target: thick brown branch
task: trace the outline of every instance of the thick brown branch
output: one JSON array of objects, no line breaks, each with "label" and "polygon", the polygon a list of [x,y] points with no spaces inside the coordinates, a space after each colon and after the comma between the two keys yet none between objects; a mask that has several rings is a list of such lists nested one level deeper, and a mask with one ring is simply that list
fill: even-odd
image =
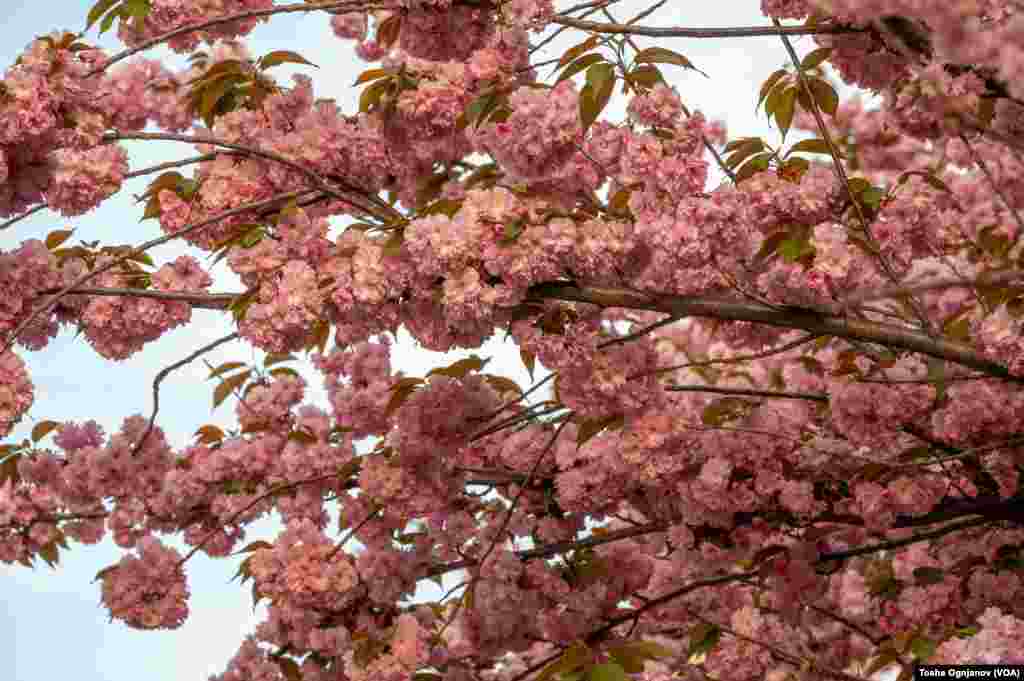
[{"label": "thick brown branch", "polygon": [[673,315],[702,317],[734,321],[744,321],[802,330],[819,335],[826,335],[874,343],[921,353],[968,367],[1002,378],[1013,379],[1006,368],[987,359],[967,346],[942,339],[934,339],[913,330],[863,320],[834,317],[803,308],[785,307],[771,307],[757,303],[681,296],[657,295],[622,289],[580,286],[566,283],[549,283],[535,286],[529,294],[533,300],[561,300],[593,304],[605,308],[614,307],[655,311]]}]

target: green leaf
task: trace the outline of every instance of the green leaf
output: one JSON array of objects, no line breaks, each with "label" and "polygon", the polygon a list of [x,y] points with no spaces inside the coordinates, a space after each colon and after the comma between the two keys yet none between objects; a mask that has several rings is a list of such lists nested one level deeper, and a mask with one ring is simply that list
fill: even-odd
[{"label": "green leaf", "polygon": [[520,349],[520,357],[532,382],[534,379],[534,372],[536,360],[535,355],[524,349]]},{"label": "green leaf", "polygon": [[839,100],[838,95],[834,88],[826,81],[819,78],[809,78],[807,83],[813,97],[814,101],[822,111],[834,117],[837,111]]},{"label": "green leaf", "polygon": [[263,362],[263,367],[269,367],[282,362],[293,361],[297,359],[295,356],[289,353],[268,353]]},{"label": "green leaf", "polygon": [[599,44],[600,40],[600,36],[595,35],[588,38],[582,42],[568,49],[561,57],[555,69],[561,68]]},{"label": "green leaf", "polygon": [[770,162],[773,154],[766,152],[754,156],[739,169],[736,174],[736,181],[740,182],[750,177],[759,172],[765,171],[769,168]]},{"label": "green leaf", "polygon": [[727,167],[734,169],[751,156],[763,151],[765,147],[763,140],[759,138],[752,138],[744,141],[732,150],[727,148],[726,151],[733,151],[726,160]]},{"label": "green leaf", "polygon": [[607,429],[619,429],[623,427],[624,423],[624,417],[620,414],[614,414],[603,418],[585,420],[578,423],[577,438],[577,446],[580,447],[596,435]]},{"label": "green leaf", "polygon": [[503,376],[488,374],[482,376],[494,389],[500,393],[504,393],[513,392],[522,395],[524,391],[516,382],[509,378]]},{"label": "green leaf", "polygon": [[662,73],[656,66],[649,64],[642,64],[636,66],[627,73],[626,78],[630,83],[639,84],[650,89],[659,83],[664,83],[665,79]]},{"label": "green leaf", "polygon": [[913,575],[918,586],[923,586],[930,585],[939,583],[943,581],[945,573],[942,569],[933,567],[918,567],[913,570]]},{"label": "green leaf", "polygon": [[717,399],[710,403],[702,412],[702,421],[705,425],[712,426],[720,426],[728,422],[746,414],[751,405],[751,403],[739,398],[733,397],[726,397]]},{"label": "green leaf", "polygon": [[[23,452],[13,451],[10,449],[0,450],[0,456],[4,457],[0,465],[0,485],[4,484],[7,480],[11,480],[13,485],[17,485],[20,480],[20,475],[18,471],[18,460],[23,454]],[[12,448],[15,446],[5,444],[4,448]]]},{"label": "green leaf", "polygon": [[382,47],[386,49],[390,48],[398,38],[401,30],[402,18],[402,14],[395,14],[390,17],[379,24],[376,33],[377,43]]},{"label": "green leaf", "polygon": [[597,93],[606,88],[606,84],[609,80],[614,81],[615,77],[615,71],[614,66],[606,62],[596,63],[587,70],[586,79],[588,84],[592,86]]},{"label": "green leaf", "polygon": [[285,63],[294,63],[313,66],[319,68],[316,64],[312,63],[296,52],[284,50],[270,52],[259,59],[259,68],[264,69],[270,68]]},{"label": "green leaf", "polygon": [[506,223],[504,227],[502,243],[507,244],[514,243],[522,233],[525,227],[525,221],[521,218],[512,222]]},{"label": "green leaf", "polygon": [[614,663],[597,664],[587,671],[585,678],[589,681],[629,681],[625,671],[621,665]]},{"label": "green leaf", "polygon": [[783,92],[775,106],[773,114],[776,123],[784,139],[790,128],[795,112],[795,104],[798,90],[795,86]]},{"label": "green leaf", "polygon": [[912,641],[910,645],[910,650],[915,659],[921,661],[925,661],[932,656],[937,646],[936,642],[928,638],[917,636]]},{"label": "green leaf", "polygon": [[368,112],[379,104],[382,97],[389,89],[392,85],[392,78],[383,78],[374,81],[373,83],[363,90],[360,96],[359,108],[360,112],[364,113]]},{"label": "green leaf", "polygon": [[588,648],[580,642],[576,642],[559,657],[541,671],[537,677],[537,681],[546,681],[557,675],[561,675],[568,674],[584,664],[589,659],[591,654]]},{"label": "green leaf", "polygon": [[226,362],[211,370],[211,371],[207,379],[216,377],[228,372],[248,365],[243,362],[234,361],[232,362]]},{"label": "green leaf", "polygon": [[115,5],[121,1],[119,0],[99,0],[90,10],[87,16],[87,23],[85,29],[87,31],[104,15]]},{"label": "green leaf", "polygon": [[258,290],[253,290],[242,294],[234,298],[227,308],[231,311],[236,322],[244,320],[248,308],[257,300]]},{"label": "green leaf", "polygon": [[185,181],[184,176],[175,171],[170,171],[160,175],[149,184],[146,191],[141,197],[142,199],[157,195],[164,189],[177,192],[179,185]]},{"label": "green leaf", "polygon": [[48,249],[52,251],[59,247],[62,244],[73,234],[74,230],[55,230],[48,234],[45,240],[45,244]]},{"label": "green leaf", "polygon": [[[237,85],[245,80],[247,76],[232,73],[219,75],[214,81],[202,87],[198,103],[195,107],[195,111],[202,117],[207,126],[211,126],[217,115],[224,113],[226,108],[231,108],[232,94]],[[222,102],[225,109],[221,108]]]},{"label": "green leaf", "polygon": [[930,186],[952,196],[952,192],[946,184],[931,171],[907,171],[900,175],[897,184],[902,185],[912,176],[919,176]]},{"label": "green leaf", "polygon": [[317,437],[309,432],[302,430],[294,430],[288,433],[287,440],[294,441],[303,444],[311,444],[317,442]]},{"label": "green leaf", "polygon": [[94,577],[93,582],[99,581],[105,578],[109,574],[115,570],[119,567],[117,564],[113,564],[106,567],[98,571]]},{"label": "green leaf", "polygon": [[581,91],[579,99],[581,126],[585,132],[597,118],[607,104],[614,90],[615,78],[614,66],[606,63],[598,63],[589,68],[587,74],[587,83]]},{"label": "green leaf", "polygon": [[815,254],[815,250],[806,239],[800,238],[788,238],[779,245],[778,252],[787,262],[794,263],[809,255]]},{"label": "green leaf", "polygon": [[34,443],[38,442],[59,426],[58,422],[50,420],[38,422],[31,431],[31,438]]},{"label": "green leaf", "polygon": [[802,157],[792,157],[780,165],[777,172],[780,178],[794,183],[799,184],[800,180],[810,167],[809,161]]},{"label": "green leaf", "polygon": [[947,388],[947,374],[945,365],[945,361],[938,358],[929,357],[927,361],[927,376],[934,386],[936,394],[935,401],[937,405],[944,399]]},{"label": "green leaf", "polygon": [[56,566],[59,562],[59,550],[56,541],[52,541],[43,546],[39,549],[38,554],[51,568]]},{"label": "green leaf", "polygon": [[815,50],[805,56],[800,65],[801,70],[807,70],[814,69],[827,59],[829,58],[833,48],[829,47],[823,47]]},{"label": "green leaf", "polygon": [[388,403],[385,408],[385,415],[389,416],[404,404],[423,382],[423,380],[418,378],[405,378],[397,381],[391,386],[392,395]]},{"label": "green leaf", "polygon": [[860,199],[863,204],[876,210],[880,207],[882,202],[885,197],[886,193],[881,187],[869,187],[860,194]]},{"label": "green leaf", "polygon": [[952,318],[943,325],[943,334],[954,340],[961,342],[968,342],[970,337],[970,320],[968,316],[964,315]]},{"label": "green leaf", "polygon": [[814,153],[830,155],[830,150],[828,145],[824,139],[816,138],[799,141],[787,153],[787,155],[797,152]]},{"label": "green leaf", "polygon": [[708,75],[695,67],[689,59],[678,53],[663,47],[652,47],[639,51],[634,59],[634,63],[661,63],[680,66],[697,71],[706,77]]},{"label": "green leaf", "polygon": [[401,254],[401,250],[404,243],[404,229],[395,230],[383,245],[381,255],[393,257],[397,257]]},{"label": "green leaf", "polygon": [[106,14],[103,18],[100,24],[100,35],[106,32],[112,26],[114,19],[119,17],[120,13],[116,11],[111,11]]},{"label": "green leaf", "polygon": [[793,88],[787,79],[786,83],[781,81],[772,88],[764,102],[764,110],[770,121],[784,94]]},{"label": "green leaf", "polygon": [[290,658],[282,657],[274,658],[285,678],[289,681],[302,681],[302,674],[299,666],[296,661]]},{"label": "green leaf", "polygon": [[225,434],[219,427],[210,424],[199,427],[194,436],[199,444],[211,444],[221,442],[224,438]]},{"label": "green leaf", "polygon": [[782,77],[788,74],[785,69],[779,69],[772,73],[762,85],[759,94],[758,103],[755,111],[760,108],[765,99]]},{"label": "green leaf", "polygon": [[664,646],[651,641],[637,640],[639,641],[628,641],[620,645],[614,646],[608,649],[608,653],[616,662],[620,663],[628,673],[639,673],[643,672],[646,660],[667,658],[674,656],[673,652]]},{"label": "green leaf", "polygon": [[252,373],[251,369],[228,378],[221,382],[214,390],[213,407],[215,409],[237,388],[244,384]]},{"label": "green leaf", "polygon": [[471,371],[480,371],[490,360],[490,358],[483,359],[474,354],[469,357],[457,361],[446,367],[436,368],[427,373],[427,377],[434,375],[442,375],[457,379],[464,379]]},{"label": "green leaf", "polygon": [[688,660],[704,655],[713,650],[719,641],[721,634],[721,630],[717,625],[704,623],[693,626],[689,634]]},{"label": "green leaf", "polygon": [[497,107],[503,100],[496,93],[490,92],[482,95],[471,102],[466,108],[464,113],[466,125],[472,124],[477,128],[486,121],[488,117]]},{"label": "green leaf", "polygon": [[257,540],[250,543],[241,549],[235,552],[231,555],[236,555],[244,553],[250,553],[262,549],[272,549],[274,545],[264,540]]},{"label": "green leaf", "polygon": [[593,65],[600,63],[606,63],[605,57],[600,54],[587,54],[575,60],[564,69],[556,81],[556,84],[566,79],[571,77]]},{"label": "green leaf", "polygon": [[122,5],[121,12],[124,17],[134,17],[140,20],[144,19],[148,15],[151,10],[150,0],[124,0]]},{"label": "green leaf", "polygon": [[893,664],[897,664],[902,665],[902,661],[900,653],[892,648],[888,648],[875,657],[873,661],[865,671],[864,678],[871,678],[879,671]]},{"label": "green leaf", "polygon": [[385,68],[378,68],[365,71],[359,75],[353,85],[357,85],[395,75],[396,73],[395,69]]}]

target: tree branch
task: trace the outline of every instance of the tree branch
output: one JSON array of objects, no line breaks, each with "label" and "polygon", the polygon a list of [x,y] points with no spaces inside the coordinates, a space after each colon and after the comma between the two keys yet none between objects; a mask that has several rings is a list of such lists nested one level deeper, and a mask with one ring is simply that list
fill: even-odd
[{"label": "tree branch", "polygon": [[275,205],[293,198],[299,198],[310,193],[310,189],[302,191],[282,193],[264,200],[250,203],[216,214],[201,221],[187,225],[176,231],[150,240],[114,259],[85,273],[69,284],[48,298],[10,332],[0,352],[1,354],[9,349],[21,334],[39,315],[49,311],[62,297],[99,275],[126,261],[143,253],[149,249],[236,215]]},{"label": "tree branch", "polygon": [[219,17],[196,24],[180,27],[159,35],[136,46],[117,53],[85,76],[87,78],[102,72],[114,64],[138,53],[181,35],[202,30],[233,21],[251,18],[259,18],[279,14],[328,10],[346,10],[357,12],[373,9],[387,9],[389,5],[358,2],[353,0],[347,0],[342,2],[306,3],[279,6],[263,9],[246,11]]},{"label": "tree branch", "polygon": [[745,321],[801,330],[818,335],[828,335],[853,340],[870,342],[917,352],[975,369],[1000,378],[1016,380],[1005,367],[986,358],[967,346],[942,339],[934,339],[913,330],[869,321],[831,316],[805,308],[789,307],[771,307],[757,303],[695,297],[648,294],[632,290],[583,286],[567,283],[545,283],[531,288],[528,300],[560,300],[593,304],[603,308],[614,307],[648,310],[674,315],[702,317],[733,321]]},{"label": "tree branch", "polygon": [[563,15],[558,15],[551,19],[553,23],[597,33],[616,34],[628,34],[655,37],[682,37],[703,39],[790,35],[813,35],[862,33],[867,29],[845,25],[803,26],[791,26],[775,27],[765,26],[710,28],[668,27],[664,28],[639,26],[616,23],[605,23],[571,18]]}]

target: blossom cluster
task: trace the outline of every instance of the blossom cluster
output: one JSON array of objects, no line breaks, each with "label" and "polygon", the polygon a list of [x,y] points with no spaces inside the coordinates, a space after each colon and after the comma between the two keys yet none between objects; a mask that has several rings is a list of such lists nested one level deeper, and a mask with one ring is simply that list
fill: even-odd
[{"label": "blossom cluster", "polygon": [[[109,436],[94,422],[58,424],[50,451],[40,443],[51,423],[0,455],[0,561],[53,560],[69,539],[92,544],[107,535],[131,554],[101,573],[102,601],[114,618],[141,629],[179,627],[189,614],[185,558],[157,537],[177,534],[194,551],[221,558],[237,550],[253,520],[276,512],[286,526],[279,536],[246,545],[239,573],[269,610],[219,681],[307,679],[398,681],[429,667],[451,679],[509,681],[560,657],[569,674],[614,664],[647,681],[701,672],[727,679],[785,678],[789,673],[849,669],[887,650],[932,661],[1019,661],[1024,620],[1019,518],[1024,360],[1021,290],[980,279],[1023,262],[1024,163],[1014,142],[1024,131],[1020,8],[1002,0],[940,4],[906,0],[762,0],[764,14],[850,29],[816,36],[835,74],[881,96],[840,104],[823,129],[798,92],[793,127],[830,141],[846,172],[751,138],[726,148],[732,162],[704,152],[725,142],[725,131],[663,82],[648,87],[633,69],[623,121],[581,122],[597,79],[540,84],[531,63],[531,33],[553,23],[550,0],[488,3],[404,0],[394,7],[333,9],[329,25],[371,68],[358,114],[315,96],[311,78],[273,83],[240,42],[275,4],[268,0],[151,0],[145,19],[121,17],[118,36],[131,47],[180,28],[166,43],[179,53],[213,45],[181,72],[142,58],[103,70],[106,56],[64,34],[39,38],[4,75],[0,99],[0,216],[43,205],[69,218],[85,214],[120,189],[130,169],[116,138],[154,125],[196,145],[192,176],[152,184],[147,211],[164,231],[220,258],[246,288],[233,305],[241,339],[278,357],[314,347],[327,329],[336,345],[312,357],[328,397],[325,408],[307,403],[308,379],[287,370],[256,371],[236,390],[235,431],[204,425],[198,442],[175,452],[161,427],[135,415]],[[148,270],[122,249],[69,248],[31,239],[0,255],[0,340],[38,351],[66,324],[76,326],[101,357],[121,361],[190,319],[214,279],[191,255]],[[538,364],[553,374],[550,393],[530,405],[517,385],[470,358],[416,377],[397,372],[389,336],[401,328],[428,350],[474,349],[505,329],[531,374]],[[0,437],[28,415],[35,389],[22,357],[6,347],[0,353]],[[412,609],[403,604],[425,580],[465,569],[456,598]],[[111,295],[74,292],[40,311],[52,292],[93,271],[89,284]],[[985,521],[908,539],[917,527],[966,514]],[[225,85],[212,108],[198,84]],[[760,161],[744,167],[736,159],[759,142]],[[713,163],[737,180],[710,187]],[[257,15],[219,23],[211,18],[248,11]],[[335,216],[357,220],[337,234]]]}]

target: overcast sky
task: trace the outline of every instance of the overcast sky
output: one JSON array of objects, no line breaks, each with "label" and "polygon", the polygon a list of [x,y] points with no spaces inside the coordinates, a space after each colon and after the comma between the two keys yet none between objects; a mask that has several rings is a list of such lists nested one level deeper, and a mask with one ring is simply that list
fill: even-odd
[{"label": "overcast sky", "polygon": [[[0,677],[16,681],[202,681],[221,670],[263,613],[252,610],[249,590],[229,583],[239,559],[214,560],[198,555],[187,564],[192,614],[184,626],[173,632],[140,632],[108,620],[92,578],[98,570],[117,561],[123,552],[108,540],[96,546],[71,545],[55,571],[40,562],[35,570],[0,564],[0,671]],[[83,339],[66,330],[41,352],[18,351],[28,364],[35,387],[35,403],[29,415],[5,442],[20,442],[38,420],[97,420],[109,434],[116,431],[125,417],[151,410],[150,386],[156,372],[200,346],[233,331],[230,315],[197,309],[189,327],[172,331],[124,362],[112,363],[98,356]],[[708,41],[673,39],[660,43],[684,54],[711,78],[670,66],[662,67],[689,107],[726,122],[730,136],[765,135],[770,142],[778,137],[754,111],[758,87],[770,73],[784,64],[786,54],[776,37]],[[312,75],[317,97],[334,97],[346,112],[355,110],[358,92],[349,85],[368,66],[352,56],[350,44],[333,38],[326,15],[280,15],[250,34],[247,42],[254,57],[276,49],[298,50],[321,69],[294,69]],[[141,210],[130,197],[142,193],[152,177],[135,179],[96,212],[72,221],[44,211],[0,234],[0,250],[11,250],[26,238],[41,238],[54,229],[76,228],[74,240],[136,244],[160,234],[156,221],[139,222]],[[234,424],[232,400],[210,415],[212,385],[202,362],[174,373],[162,384],[160,424],[174,447],[183,447],[202,423]],[[33,37],[58,29],[81,30],[92,1],[4,0],[0,28],[0,66],[7,68]],[[717,3],[671,2],[644,21],[646,25],[728,26],[765,24],[757,0],[731,0]],[[196,153],[189,145],[165,142],[135,142],[128,145],[133,170]],[[396,366],[413,375],[422,375],[429,367],[453,361],[415,347],[406,336],[393,355]],[[528,380],[511,345],[498,339],[476,353],[494,358],[489,370],[499,370],[526,385]],[[261,354],[238,341],[205,356],[214,365],[230,360],[255,361]],[[175,242],[150,251],[158,266],[185,252],[205,260],[205,255]],[[534,59],[551,59],[582,39],[577,31],[567,31]],[[310,382],[309,399],[326,407],[323,390],[309,364],[295,366]],[[235,278],[221,262],[215,271],[215,291],[240,291]],[[613,9],[618,20],[630,18],[647,4],[626,0]],[[252,528],[246,541],[273,535],[279,525],[268,520]],[[116,49],[112,31],[98,41],[95,27],[86,40]],[[617,101],[606,111],[612,120],[621,120],[625,102]],[[794,40],[801,55],[815,47],[809,37]],[[168,56],[165,50],[154,50],[145,56]],[[638,37],[641,48],[656,42]],[[281,77],[290,71],[282,67],[274,72]],[[560,8],[577,3],[559,0]]]}]

